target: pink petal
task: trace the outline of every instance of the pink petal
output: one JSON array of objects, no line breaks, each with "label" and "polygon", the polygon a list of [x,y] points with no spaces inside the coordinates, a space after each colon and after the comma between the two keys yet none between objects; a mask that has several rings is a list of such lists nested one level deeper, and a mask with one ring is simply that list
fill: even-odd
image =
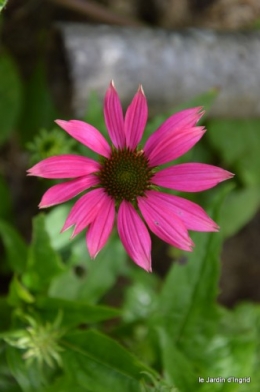
[{"label": "pink petal", "polygon": [[233,177],[233,174],[221,168],[214,166],[206,164],[200,163],[186,163],[167,168],[160,171],[155,174],[152,179],[153,183],[160,186],[180,191],[189,192],[196,192],[201,191],[212,188],[219,183],[232,177]]},{"label": "pink petal", "polygon": [[28,171],[28,175],[35,176],[52,179],[73,178],[84,176],[98,171],[100,168],[100,164],[92,159],[86,157],[74,155],[61,155],[47,158],[38,163],[30,169]]},{"label": "pink petal", "polygon": [[75,203],[70,212],[61,231],[63,232],[75,224],[75,227],[72,236],[73,237],[85,228],[95,219],[101,208],[103,204],[103,199],[107,196],[102,188],[98,188],[89,192],[83,196]]},{"label": "pink petal", "polygon": [[104,114],[106,126],[108,130],[109,135],[113,143],[116,148],[121,148],[125,147],[125,143],[124,122],[123,113],[121,103],[117,92],[114,85],[113,81],[112,81],[106,93],[104,103]]},{"label": "pink petal", "polygon": [[199,120],[203,114],[202,107],[194,107],[196,108],[187,109],[174,114],[165,121],[161,125],[148,139],[144,147],[144,150],[147,156],[151,154],[154,148],[156,148],[157,144],[162,140],[168,135],[172,135],[176,132],[182,129],[193,128]]},{"label": "pink petal", "polygon": [[63,120],[56,120],[55,122],[62,128],[71,136],[95,152],[109,159],[111,153],[111,149],[108,143],[101,133],[97,129],[91,125],[82,121],[76,120],[65,121]]},{"label": "pink petal", "polygon": [[149,160],[149,164],[151,167],[161,165],[170,161],[176,159],[184,154],[192,148],[201,138],[205,132],[204,127],[194,127],[192,128],[175,130],[175,132],[169,132],[163,136],[160,139],[155,147],[147,157]]},{"label": "pink petal", "polygon": [[44,194],[39,205],[40,208],[44,208],[48,207],[65,202],[69,200],[77,195],[83,191],[89,188],[98,184],[99,180],[97,176],[92,174],[82,177],[60,184],[55,185],[48,189]]},{"label": "pink petal", "polygon": [[135,263],[147,271],[151,272],[151,239],[148,231],[144,223],[141,219],[132,205],[132,204],[124,200],[119,207],[118,215],[118,219],[117,223],[119,236],[128,254]]},{"label": "pink petal", "polygon": [[138,90],[133,99],[127,110],[125,118],[125,125],[126,145],[131,149],[135,149],[140,141],[142,137],[147,120],[148,114],[148,110],[147,101],[143,91],[142,86],[139,86]]},{"label": "pink petal", "polygon": [[138,205],[143,216],[151,231],[160,238],[164,241],[178,248],[189,251],[193,251],[192,250],[193,243],[189,236],[186,228],[184,224],[172,211],[166,204],[162,203],[158,204],[157,199],[154,199],[152,194],[149,194],[148,197],[137,197]]},{"label": "pink petal", "polygon": [[86,239],[88,250],[91,258],[95,258],[99,252],[103,247],[106,243],[112,231],[115,218],[115,203],[113,199],[107,195],[103,200],[102,206],[94,221],[91,223],[87,232]]},{"label": "pink petal", "polygon": [[152,190],[146,192],[146,196],[152,198],[154,202],[158,205],[163,205],[168,208],[183,222],[185,226],[188,230],[203,231],[218,231],[219,227],[206,213],[200,206],[184,198]]}]

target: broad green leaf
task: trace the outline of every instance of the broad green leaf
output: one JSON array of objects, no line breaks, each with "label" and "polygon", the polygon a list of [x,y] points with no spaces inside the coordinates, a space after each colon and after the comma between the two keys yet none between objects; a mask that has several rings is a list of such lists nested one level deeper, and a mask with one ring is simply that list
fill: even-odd
[{"label": "broad green leaf", "polygon": [[44,318],[49,320],[53,320],[58,313],[61,312],[62,318],[62,325],[68,327],[75,326],[81,324],[91,324],[99,322],[105,320],[117,317],[121,314],[117,309],[110,308],[105,306],[93,306],[83,302],[77,301],[69,301],[64,299],[56,298],[49,298],[43,297],[37,299],[35,306],[44,316]]},{"label": "broad green leaf", "polygon": [[[215,299],[217,295],[217,285],[220,265],[219,256],[222,238],[220,233],[197,233],[193,236],[193,240],[196,245],[194,250],[191,254],[187,255],[187,261],[185,265],[174,264],[167,277],[159,299],[158,314],[158,327],[163,329],[160,335],[164,337],[161,340],[163,361],[166,373],[172,382],[184,392],[194,390],[198,386],[197,377],[186,377],[186,373],[199,375],[201,370],[207,365],[207,359],[205,355],[206,348],[212,338],[217,325],[218,317],[217,307],[215,305]],[[216,220],[220,206],[220,202],[223,198],[222,193],[212,206],[210,215]]]},{"label": "broad green leaf", "polygon": [[39,290],[46,289],[53,278],[64,270],[61,260],[59,256],[54,250],[51,245],[50,240],[45,228],[45,219],[43,214],[40,214],[33,219],[33,229],[32,242],[30,248],[29,247],[28,264],[26,274],[23,275],[23,281],[28,288],[35,290]]},{"label": "broad green leaf", "polygon": [[18,232],[9,224],[3,220],[0,220],[0,234],[6,251],[7,257],[9,264],[13,271],[19,274],[20,273],[24,272],[26,267],[27,257],[28,252],[27,247],[24,241]]},{"label": "broad green leaf", "polygon": [[119,392],[142,392],[140,382],[144,377],[141,371],[151,371],[148,368],[115,341],[95,331],[90,330],[88,331],[83,331],[72,334],[64,338],[63,344],[67,349],[64,353],[63,357],[64,361],[64,367],[67,373],[75,379],[75,384],[91,390],[91,392],[106,392],[110,391]]},{"label": "broad green leaf", "polygon": [[[71,246],[71,253],[72,251],[71,262],[72,268],[66,271],[55,279],[53,281],[49,292],[51,296],[77,300],[83,300],[93,304],[98,302],[114,284],[119,274],[124,274],[126,255],[121,243],[118,238],[117,234],[113,234],[104,248],[96,258],[94,261],[90,259],[86,246],[85,238],[81,238],[79,241],[75,241]],[[78,268],[82,272],[78,275],[77,273]],[[63,290],[65,286],[67,290]]]},{"label": "broad green leaf", "polygon": [[54,384],[44,390],[44,392],[92,392],[92,390],[87,387],[83,387],[80,383],[76,383],[74,378],[73,378],[68,375],[64,375],[55,381]]},{"label": "broad green leaf", "polygon": [[208,130],[206,137],[214,148],[220,155],[226,165],[232,168],[235,174],[239,175],[241,180],[247,185],[251,185],[252,186],[260,184],[260,156],[259,152],[260,148],[260,134],[259,130],[260,126],[260,119],[250,119],[228,120],[215,119],[210,121],[208,124]]},{"label": "broad green leaf", "polygon": [[227,197],[224,202],[221,208],[220,215],[220,224],[221,230],[224,236],[227,237],[235,234],[253,218],[257,211],[259,207],[260,203],[260,187],[249,187],[242,189],[236,189],[231,192]]},{"label": "broad green leaf", "polygon": [[[15,65],[11,57],[5,53],[1,53],[0,58],[0,125],[0,144],[2,144],[8,137],[14,129],[20,112],[22,99],[22,88],[21,81],[19,76]],[[0,6],[0,12],[1,10],[1,4]]]},{"label": "broad green leaf", "polygon": [[55,250],[62,250],[62,248],[69,247],[74,242],[70,238],[71,234],[68,230],[62,233],[60,232],[62,228],[70,210],[70,205],[62,205],[54,208],[45,216],[45,222],[46,230],[49,236],[52,245]]}]

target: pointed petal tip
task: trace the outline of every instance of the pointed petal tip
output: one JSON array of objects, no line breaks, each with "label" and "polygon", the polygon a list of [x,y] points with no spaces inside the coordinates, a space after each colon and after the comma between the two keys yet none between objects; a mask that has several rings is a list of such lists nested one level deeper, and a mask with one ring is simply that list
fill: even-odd
[{"label": "pointed petal tip", "polygon": [[141,93],[143,93],[141,94],[145,96],[144,90],[142,84],[139,84],[138,89],[137,91]]}]

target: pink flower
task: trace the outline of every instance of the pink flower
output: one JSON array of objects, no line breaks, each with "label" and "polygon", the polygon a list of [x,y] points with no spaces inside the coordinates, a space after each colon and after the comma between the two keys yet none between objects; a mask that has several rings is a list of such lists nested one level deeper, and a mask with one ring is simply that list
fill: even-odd
[{"label": "pink flower", "polygon": [[124,116],[119,97],[112,81],[105,95],[104,108],[104,115],[107,128],[112,143],[112,147],[97,129],[91,125],[77,120],[65,121],[59,119],[55,122],[71,136],[99,155],[99,161],[76,155],[62,155],[45,159],[28,170],[29,175],[57,179],[66,178],[71,180],[52,186],[43,196],[39,206],[43,208],[62,203],[87,190],[88,192],[79,198],[72,208],[63,227],[63,231],[74,225],[73,237],[88,226],[86,241],[90,256],[94,258],[106,243],[111,233],[116,215],[119,236],[127,252],[136,264],[148,271],[151,271],[151,240],[147,227],[160,238],[169,244],[187,251],[191,251],[193,244],[187,230],[204,231],[218,231],[218,226],[199,205],[178,196],[162,192],[158,187],[164,187],[179,191],[192,192],[202,191],[213,187],[222,181],[231,178],[233,174],[218,167],[201,163],[184,163],[158,170],[158,166],[169,162],[183,155],[195,145],[206,131],[202,126],[195,126],[203,113],[201,107],[184,110],[171,116],[149,137],[142,150],[138,148],[147,121],[148,113],[147,101],[141,86],[140,86]]}]

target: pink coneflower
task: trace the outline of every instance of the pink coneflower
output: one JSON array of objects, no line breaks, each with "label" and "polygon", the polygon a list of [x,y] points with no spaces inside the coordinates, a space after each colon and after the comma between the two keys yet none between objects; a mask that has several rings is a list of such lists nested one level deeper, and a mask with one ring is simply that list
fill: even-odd
[{"label": "pink coneflower", "polygon": [[204,231],[218,231],[218,226],[199,205],[178,196],[162,192],[159,187],[166,187],[177,191],[194,192],[202,191],[213,187],[220,182],[230,178],[234,175],[218,167],[201,163],[185,163],[161,169],[157,167],[173,160],[184,154],[194,146],[204,134],[205,130],[202,126],[195,126],[203,113],[201,107],[184,110],[171,116],[149,137],[142,149],[138,147],[146,125],[148,114],[147,101],[141,85],[126,112],[124,118],[120,100],[112,81],[105,95],[104,108],[105,123],[112,143],[112,147],[97,129],[91,125],[77,120],[65,121],[59,119],[55,122],[71,136],[99,155],[99,161],[76,155],[61,155],[45,159],[28,170],[29,175],[52,179],[72,179],[67,182],[52,186],[43,196],[39,207],[44,208],[62,203],[87,190],[88,192],[78,199],[72,208],[61,231],[63,231],[74,225],[73,237],[88,226],[86,237],[87,246],[90,256],[94,259],[110,237],[117,213],[118,234],[127,252],[136,264],[148,271],[151,271],[151,240],[147,227],[160,238],[169,244],[187,251],[191,251],[193,244],[187,230]]}]

